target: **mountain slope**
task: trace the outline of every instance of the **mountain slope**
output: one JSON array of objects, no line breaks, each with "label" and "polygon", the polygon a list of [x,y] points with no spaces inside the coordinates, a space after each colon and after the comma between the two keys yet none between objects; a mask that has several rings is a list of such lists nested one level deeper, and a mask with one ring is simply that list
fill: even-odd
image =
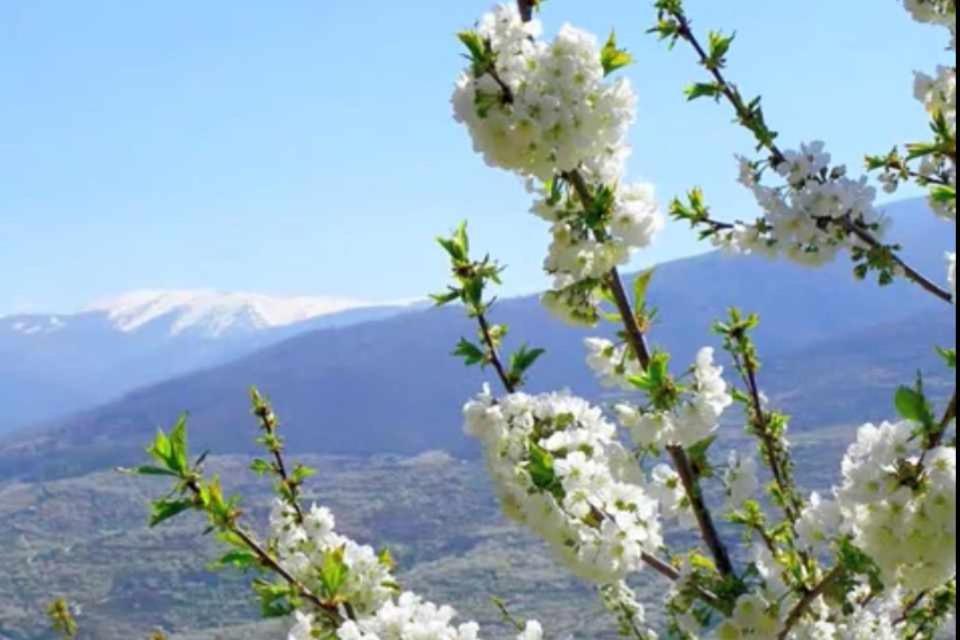
[{"label": "mountain slope", "polygon": [[[375,452],[415,453],[437,447],[468,456],[474,448],[460,433],[459,406],[490,377],[465,368],[448,354],[458,339],[475,331],[457,308],[408,314],[373,323],[307,333],[223,366],[136,391],[118,401],[59,423],[48,430],[13,440],[0,448],[0,475],[18,473],[63,475],[139,459],[142,445],[156,427],[169,424],[183,410],[191,413],[196,446],[226,453],[250,451],[249,439],[236,437],[250,424],[245,398],[248,385],[257,384],[275,400],[291,447],[296,451],[363,455]],[[650,297],[661,310],[662,323],[653,330],[653,340],[674,352],[679,368],[691,360],[697,348],[713,341],[708,328],[732,304],[762,314],[759,343],[768,365],[763,380],[770,395],[800,415],[795,425],[803,429],[888,417],[890,391],[920,368],[936,373],[941,370],[932,346],[955,342],[954,312],[906,283],[885,289],[852,280],[849,264],[840,262],[815,272],[786,264],[712,254],[665,265],[659,269]],[[583,364],[582,332],[566,328],[548,316],[534,297],[502,302],[495,310],[496,320],[509,323],[513,337],[549,350],[533,375],[533,391],[567,387],[593,398],[602,395]],[[901,206],[897,219],[918,216],[907,245],[919,252],[915,262],[929,272],[941,268],[947,238],[936,220],[914,202]]]},{"label": "mountain slope", "polygon": [[321,298],[276,298],[247,294],[220,294],[209,292],[138,292],[100,303],[77,315],[23,315],[0,318],[0,400],[5,400],[4,422],[0,424],[0,435],[33,422],[46,420],[111,400],[132,389],[201,368],[213,366],[303,332],[384,318],[399,312],[399,308],[374,306],[353,301]]}]

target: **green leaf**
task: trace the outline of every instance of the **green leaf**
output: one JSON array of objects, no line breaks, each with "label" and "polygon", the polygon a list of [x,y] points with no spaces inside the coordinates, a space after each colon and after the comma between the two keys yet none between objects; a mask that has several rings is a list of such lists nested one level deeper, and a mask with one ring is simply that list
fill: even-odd
[{"label": "green leaf", "polygon": [[273,466],[265,460],[257,458],[252,461],[250,466],[250,470],[257,475],[262,477],[273,472]]},{"label": "green leaf", "polygon": [[650,269],[638,275],[634,283],[635,306],[639,309],[644,309],[647,304],[647,297],[650,285],[655,273],[655,269]]},{"label": "green leaf", "polygon": [[458,344],[456,349],[452,355],[463,358],[467,366],[474,366],[478,364],[484,364],[487,359],[486,353],[478,346],[464,338],[462,338]]},{"label": "green leaf", "polygon": [[151,516],[148,524],[152,528],[157,526],[163,522],[180,514],[194,507],[193,501],[189,500],[159,500],[152,503]]},{"label": "green leaf", "polygon": [[601,60],[605,75],[609,75],[614,72],[629,65],[633,62],[633,58],[631,54],[624,49],[620,49],[617,45],[615,32],[612,32],[601,53]]},{"label": "green leaf", "polygon": [[898,413],[905,419],[916,422],[928,428],[933,427],[936,421],[931,407],[922,389],[922,383],[918,383],[917,388],[901,387],[896,394],[895,402]]},{"label": "green leaf", "polygon": [[170,460],[171,470],[183,473],[187,471],[188,467],[188,446],[187,423],[186,415],[181,416],[169,435],[170,447]]},{"label": "green leaf", "polygon": [[715,69],[722,68],[726,63],[726,57],[737,34],[726,36],[719,32],[709,32],[709,52],[707,64],[708,68]]},{"label": "green leaf", "polygon": [[718,99],[722,96],[722,90],[718,84],[714,83],[696,83],[687,87],[684,92],[688,101],[694,101],[704,97],[708,97]]},{"label": "green leaf", "polygon": [[296,595],[291,587],[285,583],[272,583],[261,580],[254,581],[253,587],[260,599],[262,617],[269,619],[290,616],[295,609],[292,601]]},{"label": "green leaf", "polygon": [[179,477],[178,474],[167,469],[153,466],[140,466],[132,469],[121,469],[121,471],[127,472],[135,475],[154,476],[158,476]]},{"label": "green leaf", "polygon": [[448,292],[440,294],[433,294],[430,296],[436,306],[441,307],[451,303],[461,298],[462,294],[461,290],[451,288]]},{"label": "green leaf", "polygon": [[951,369],[956,370],[957,366],[957,349],[951,349],[937,348],[938,354],[942,357],[946,364]]},{"label": "green leaf", "polygon": [[349,568],[345,561],[345,546],[326,552],[323,558],[322,564],[320,568],[320,578],[324,588],[325,596],[331,599],[335,599],[346,582],[349,572]]},{"label": "green leaf", "polygon": [[161,430],[159,430],[153,442],[148,446],[147,451],[155,460],[169,468],[170,468],[171,453],[172,449],[170,441],[166,434]]},{"label": "green leaf", "polygon": [[538,445],[532,444],[530,448],[530,460],[527,466],[529,472],[534,486],[543,491],[554,493],[557,491],[559,484],[555,469],[555,461],[553,456],[549,452]]},{"label": "green leaf", "polygon": [[212,565],[212,569],[228,568],[237,569],[245,571],[257,567],[259,561],[255,554],[247,550],[238,549],[229,552],[223,556]]},{"label": "green leaf", "polygon": [[310,467],[300,464],[298,464],[295,468],[291,476],[291,481],[295,484],[300,485],[307,479],[316,475],[316,470]]},{"label": "green leaf", "polygon": [[517,381],[521,381],[524,377],[529,369],[535,364],[538,359],[546,353],[544,349],[530,349],[525,345],[511,356],[510,368],[512,377]]}]

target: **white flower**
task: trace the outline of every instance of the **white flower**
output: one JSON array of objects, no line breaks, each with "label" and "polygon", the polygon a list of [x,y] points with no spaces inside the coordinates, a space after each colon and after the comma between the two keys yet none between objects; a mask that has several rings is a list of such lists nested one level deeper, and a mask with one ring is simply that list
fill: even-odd
[{"label": "white flower", "polygon": [[840,506],[836,501],[823,499],[819,493],[814,492],[811,496],[809,504],[802,513],[797,525],[797,531],[801,544],[809,548],[822,552],[826,550],[833,539],[840,532],[843,518]]},{"label": "white flower", "polygon": [[732,404],[733,400],[723,376],[723,368],[714,364],[714,349],[707,347],[699,351],[693,373],[694,382],[689,396],[681,401],[679,406],[673,411],[654,411],[642,412],[625,405],[617,405],[617,413],[623,425],[629,429],[635,443],[642,447],[653,445],[672,445],[690,447],[708,438],[719,426],[719,421],[723,414]]},{"label": "white flower", "polygon": [[533,396],[517,392],[496,401],[485,392],[465,406],[466,431],[480,439],[492,479],[506,515],[532,529],[549,543],[559,559],[581,578],[601,584],[613,583],[644,567],[643,555],[657,551],[662,542],[657,504],[642,484],[644,475],[632,455],[618,441],[615,426],[607,421],[600,410],[566,392]]},{"label": "white flower", "polygon": [[743,457],[733,450],[729,455],[727,468],[724,479],[727,490],[728,502],[728,510],[738,510],[746,501],[754,499],[760,487],[760,483],[757,476],[758,468],[756,459],[752,457]]}]

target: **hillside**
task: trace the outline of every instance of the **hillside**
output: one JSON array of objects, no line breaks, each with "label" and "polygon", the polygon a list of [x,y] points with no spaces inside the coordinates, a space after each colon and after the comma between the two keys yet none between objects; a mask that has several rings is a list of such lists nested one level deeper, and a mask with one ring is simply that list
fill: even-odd
[{"label": "hillside", "polygon": [[148,290],[98,302],[78,314],[18,315],[0,318],[0,400],[5,407],[0,436],[32,423],[50,420],[112,400],[131,390],[206,367],[213,367],[304,332],[385,318],[404,310],[396,307],[380,307],[354,301],[323,298],[281,298],[250,294],[225,294],[201,291],[164,292]]},{"label": "hillside", "polygon": [[[249,422],[245,389],[255,383],[272,397],[284,421],[291,448],[300,452],[359,455],[387,452],[407,455],[438,448],[469,457],[475,450],[460,432],[460,406],[486,379],[478,371],[467,371],[448,354],[458,339],[475,331],[456,308],[406,314],[376,322],[303,334],[221,367],[186,375],[130,394],[117,401],[0,445],[0,475],[65,476],[133,460],[152,431],[189,411],[198,445],[222,453],[249,453],[248,442],[235,436]],[[955,343],[955,321],[950,310],[905,283],[884,289],[854,281],[847,263],[839,262],[819,271],[714,253],[665,265],[658,270],[651,297],[661,311],[661,321],[652,334],[653,341],[673,351],[679,363],[688,363],[699,346],[713,341],[708,328],[732,304],[761,314],[760,346],[769,366],[763,377],[766,390],[798,416],[797,427],[807,429],[888,416],[891,391],[921,369],[943,375],[932,346]],[[510,324],[514,341],[527,341],[549,351],[532,376],[533,390],[568,387],[593,398],[601,393],[583,364],[582,332],[568,329],[549,317],[535,297],[505,301],[495,309],[496,320]],[[942,235],[942,225],[915,200],[898,206],[892,213],[902,231],[897,237],[917,253],[916,262],[930,274],[943,269],[942,253],[953,239]]]}]

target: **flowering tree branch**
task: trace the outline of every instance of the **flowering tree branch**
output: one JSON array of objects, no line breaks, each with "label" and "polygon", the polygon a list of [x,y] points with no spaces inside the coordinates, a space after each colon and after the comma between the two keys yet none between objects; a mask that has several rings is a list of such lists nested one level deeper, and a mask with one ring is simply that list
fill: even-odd
[{"label": "flowering tree branch", "polygon": [[[769,152],[771,166],[775,169],[788,163],[787,154],[775,143],[776,135],[767,124],[759,99],[748,104],[738,89],[724,75],[725,56],[733,39],[711,33],[711,46],[709,51],[701,42],[692,29],[681,0],[658,0],[657,6],[661,13],[661,23],[652,30],[665,38],[681,39],[690,44],[702,65],[712,77],[712,83],[695,85],[687,92],[690,99],[707,96],[725,100],[733,107],[739,123],[754,135],[759,147]],[[900,271],[903,275],[929,293],[948,304],[953,304],[953,295],[908,263],[898,252],[899,247],[885,245],[876,237],[870,226],[856,220],[849,214],[841,216],[816,219],[816,224],[826,228],[834,226],[863,243],[867,248],[863,257],[872,259],[867,264],[885,271]],[[697,225],[704,225],[714,234],[720,231],[733,230],[736,226],[704,217],[699,218],[686,218]]]},{"label": "flowering tree branch", "polygon": [[[701,532],[704,541],[713,556],[721,575],[730,577],[734,572],[733,563],[705,502],[698,478],[685,449],[680,446],[669,446],[668,451],[676,471],[680,478]],[[648,369],[651,363],[650,351],[643,331],[627,295],[618,269],[614,267],[607,276],[607,281],[626,332],[629,343],[642,369]],[[594,195],[580,172],[575,170],[567,173],[565,177],[573,186],[585,210],[591,210],[595,208]],[[601,236],[598,241],[606,239]]]},{"label": "flowering tree branch", "polygon": [[778,640],[785,640],[789,637],[791,632],[807,613],[814,602],[824,594],[829,589],[831,585],[843,575],[843,567],[836,567],[819,582],[816,587],[807,592],[790,612],[778,636]]}]

